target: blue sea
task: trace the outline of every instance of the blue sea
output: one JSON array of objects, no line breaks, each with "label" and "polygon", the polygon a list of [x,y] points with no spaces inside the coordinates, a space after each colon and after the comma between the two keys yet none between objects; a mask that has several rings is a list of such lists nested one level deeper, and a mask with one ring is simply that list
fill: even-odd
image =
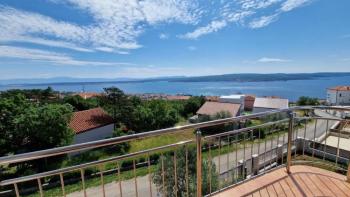
[{"label": "blue sea", "polygon": [[[322,99],[326,98],[326,88],[328,87],[340,85],[350,85],[350,76],[342,77],[322,78],[311,80],[272,81],[270,82],[168,82],[164,81],[154,82],[110,83],[87,83],[81,84],[77,83],[57,84],[51,84],[50,86],[54,89],[59,91],[74,92],[80,92],[84,90],[87,92],[102,92],[105,87],[115,86],[127,93],[154,93],[177,94],[204,95],[225,95],[241,93],[244,94],[253,94],[257,96],[278,96],[283,98],[287,98],[292,101],[296,101],[301,96],[305,96],[316,97]],[[47,88],[48,85],[26,84],[28,85],[0,85],[0,90],[15,89]]]}]

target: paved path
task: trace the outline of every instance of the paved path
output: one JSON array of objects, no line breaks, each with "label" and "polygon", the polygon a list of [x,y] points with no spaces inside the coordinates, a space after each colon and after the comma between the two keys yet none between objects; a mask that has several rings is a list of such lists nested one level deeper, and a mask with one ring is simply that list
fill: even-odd
[{"label": "paved path", "polygon": [[[138,195],[140,197],[150,197],[150,191],[148,174],[147,176],[137,177]],[[132,197],[136,196],[135,184],[134,179],[130,179],[128,180],[122,181],[122,196],[125,197]],[[120,193],[119,186],[119,182],[114,181],[114,182],[109,183],[105,184],[105,188],[106,196],[109,197],[117,197],[121,196]],[[87,196],[90,197],[103,197],[103,193],[102,186],[97,186],[99,187],[91,187],[86,189]],[[77,191],[79,192],[74,192],[67,195],[67,197],[83,197],[84,195],[83,191]],[[157,194],[156,186],[152,183],[152,196],[160,196],[160,194]]]}]

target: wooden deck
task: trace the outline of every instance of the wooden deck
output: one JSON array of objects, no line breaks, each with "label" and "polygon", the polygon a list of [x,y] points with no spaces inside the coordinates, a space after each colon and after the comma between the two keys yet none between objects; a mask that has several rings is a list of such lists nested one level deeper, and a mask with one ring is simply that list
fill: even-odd
[{"label": "wooden deck", "polygon": [[271,197],[276,196],[338,196],[350,196],[350,183],[346,183],[346,177],[342,175],[315,167],[299,165],[291,167],[291,174],[288,175],[285,168],[281,168],[242,184],[215,195],[217,197],[247,196],[251,196],[255,197],[262,196],[267,196]]}]

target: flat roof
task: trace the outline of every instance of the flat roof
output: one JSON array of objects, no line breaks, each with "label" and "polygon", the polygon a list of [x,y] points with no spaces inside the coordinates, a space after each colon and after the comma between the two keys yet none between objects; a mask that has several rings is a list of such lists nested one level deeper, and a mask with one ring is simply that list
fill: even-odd
[{"label": "flat roof", "polygon": [[254,103],[254,107],[262,108],[277,109],[284,109],[290,107],[288,106],[289,102],[288,99],[272,98],[260,98],[256,97]]},{"label": "flat roof", "polygon": [[244,95],[238,94],[236,95],[228,95],[220,96],[220,98],[233,99],[241,99],[241,98],[246,96]]}]

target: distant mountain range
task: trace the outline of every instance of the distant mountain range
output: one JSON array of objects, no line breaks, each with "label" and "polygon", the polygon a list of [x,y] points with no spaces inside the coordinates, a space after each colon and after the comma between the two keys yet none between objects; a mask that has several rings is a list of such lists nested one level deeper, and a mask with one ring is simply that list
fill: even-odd
[{"label": "distant mountain range", "polygon": [[304,80],[311,80],[320,78],[333,77],[339,77],[350,76],[350,72],[322,72],[318,73],[296,73],[288,74],[284,73],[262,74],[249,73],[235,74],[212,75],[208,76],[194,76],[190,77],[182,76],[173,76],[167,77],[147,78],[142,79],[130,78],[118,78],[114,79],[98,78],[82,78],[62,77],[48,78],[22,79],[18,79],[0,80],[0,85],[11,85],[16,84],[20,85],[29,84],[46,84],[44,85],[56,84],[79,83],[79,84],[106,83],[131,83],[154,82],[160,81],[177,82],[251,82],[274,81]]}]

